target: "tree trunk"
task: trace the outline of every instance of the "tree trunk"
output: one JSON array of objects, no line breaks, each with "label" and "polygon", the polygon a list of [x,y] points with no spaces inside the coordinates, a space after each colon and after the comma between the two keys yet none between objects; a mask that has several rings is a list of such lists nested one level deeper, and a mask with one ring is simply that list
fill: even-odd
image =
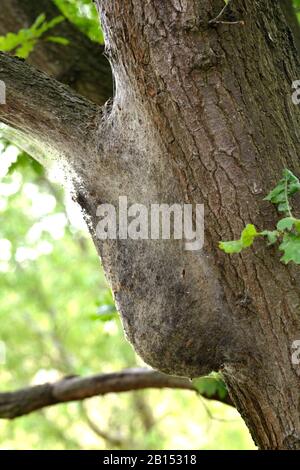
[{"label": "tree trunk", "polygon": [[266,449],[300,449],[300,390],[299,369],[291,363],[292,341],[300,337],[299,269],[281,264],[276,249],[259,244],[241,255],[230,257],[218,251],[218,241],[236,238],[247,223],[253,223],[260,228],[272,228],[277,220],[276,210],[262,199],[279,179],[283,168],[287,167],[299,174],[299,109],[291,102],[291,84],[300,74],[297,54],[287,25],[277,2],[265,0],[254,2],[243,0],[232,2],[231,19],[245,24],[208,24],[222,9],[223,2],[173,0],[169,2],[132,0],[127,3],[102,1],[102,23],[105,29],[107,47],[116,81],[117,94],[105,132],[110,136],[103,150],[114,162],[116,173],[122,174],[121,185],[107,189],[111,175],[102,175],[101,182],[91,181],[88,213],[93,215],[100,200],[116,203],[116,195],[126,194],[131,202],[205,203],[205,247],[202,253],[183,251],[179,242],[120,242],[108,244],[96,241],[111,281],[129,338],[147,362],[169,373],[194,376],[222,367],[233,400],[247,423],[257,446]]},{"label": "tree trunk", "polygon": [[[273,206],[262,199],[279,179],[285,166],[300,176],[299,151],[299,109],[291,100],[292,82],[299,78],[299,64],[294,42],[279,3],[271,0],[235,0],[219,22],[210,22],[224,6],[223,0],[147,0],[113,1],[97,1],[106,37],[106,45],[116,82],[116,95],[111,109],[107,107],[100,113],[85,101],[72,98],[66,89],[50,86],[44,78],[45,110],[39,111],[38,92],[32,96],[24,87],[31,77],[38,86],[42,85],[43,77],[20,63],[15,64],[0,55],[0,63],[5,62],[5,80],[11,92],[6,106],[0,109],[0,118],[42,145],[43,138],[59,152],[60,162],[74,187],[74,195],[84,212],[110,282],[130,341],[147,363],[167,373],[193,377],[222,369],[233,401],[248,425],[256,444],[262,449],[300,449],[300,370],[291,362],[292,342],[300,338],[300,268],[282,265],[277,249],[260,243],[239,255],[227,256],[218,249],[218,241],[237,238],[246,223],[253,223],[260,229],[273,229],[278,217]],[[97,235],[97,206],[104,202],[118,206],[119,196],[127,196],[128,204],[185,203],[205,205],[205,245],[202,251],[186,251],[182,240],[98,240]],[[57,105],[52,117],[49,109]],[[231,24],[222,23],[222,19],[235,22]]]}]

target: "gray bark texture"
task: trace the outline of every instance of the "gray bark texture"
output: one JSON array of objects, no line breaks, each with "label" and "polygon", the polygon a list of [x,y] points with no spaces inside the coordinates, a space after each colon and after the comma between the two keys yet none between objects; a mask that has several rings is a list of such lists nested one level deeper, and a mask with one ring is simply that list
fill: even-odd
[{"label": "gray bark texture", "polygon": [[[116,84],[116,91],[112,105],[101,109],[17,60],[0,55],[0,78],[4,73],[8,91],[8,104],[0,108],[0,119],[39,144],[54,149],[52,160],[59,163],[84,213],[113,291],[129,339],[143,359],[152,366],[166,373],[189,377],[199,376],[214,370],[222,370],[232,398],[247,424],[257,445],[265,449],[300,449],[300,369],[291,362],[292,342],[300,338],[300,273],[298,267],[282,265],[277,249],[259,243],[240,255],[227,256],[218,249],[218,241],[237,238],[246,223],[253,223],[260,229],[274,227],[278,218],[275,209],[262,199],[278,180],[285,166],[300,176],[299,153],[300,108],[291,103],[291,83],[299,77],[299,59],[292,34],[279,3],[269,0],[235,0],[227,14],[235,24],[209,23],[222,9],[224,2],[207,0],[127,0],[102,0],[97,3],[106,38],[106,52],[109,57]],[[133,203],[185,203],[205,205],[205,245],[203,251],[186,251],[181,240],[130,240],[100,241],[96,235],[98,205],[103,202],[118,205],[118,196],[127,196],[129,205]]]}]

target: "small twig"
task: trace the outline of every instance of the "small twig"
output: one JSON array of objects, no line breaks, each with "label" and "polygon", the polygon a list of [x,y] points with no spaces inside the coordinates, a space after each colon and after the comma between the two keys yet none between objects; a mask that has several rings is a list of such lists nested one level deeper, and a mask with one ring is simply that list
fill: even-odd
[{"label": "small twig", "polygon": [[239,420],[235,418],[233,419],[219,418],[215,416],[214,415],[209,408],[202,396],[200,395],[199,397],[203,406],[204,409],[207,414],[207,415],[210,420],[225,423],[238,422]]},{"label": "small twig", "polygon": [[234,25],[238,24],[243,25],[246,23],[242,20],[237,20],[239,21],[213,21],[212,25],[213,24],[217,24],[230,25]]},{"label": "small twig", "polygon": [[291,209],[289,201],[288,188],[288,179],[286,174],[285,177],[285,201],[286,199],[287,210],[289,217],[293,218],[293,216],[291,212]]},{"label": "small twig", "polygon": [[93,421],[89,415],[88,411],[85,406],[83,402],[80,402],[79,405],[81,414],[84,420],[89,427],[94,433],[95,434],[102,439],[108,442],[108,444],[121,448],[124,444],[123,440],[119,437],[110,435],[105,431],[104,431]]},{"label": "small twig", "polygon": [[228,0],[227,4],[226,2],[225,4],[221,11],[219,13],[216,17],[209,21],[209,24],[215,23],[219,22],[218,21],[223,15],[227,9],[229,5],[231,2],[231,0]]},{"label": "small twig", "polygon": [[232,0],[228,0],[228,1],[224,6],[217,16],[209,21],[208,24],[225,24],[229,25],[240,24],[244,25],[244,21],[226,21],[220,20],[230,4]]}]

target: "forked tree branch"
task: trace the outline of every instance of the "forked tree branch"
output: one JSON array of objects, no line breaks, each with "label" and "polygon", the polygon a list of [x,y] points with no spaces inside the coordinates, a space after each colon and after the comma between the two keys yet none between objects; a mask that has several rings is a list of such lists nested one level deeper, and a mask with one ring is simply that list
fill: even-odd
[{"label": "forked tree branch", "polygon": [[101,108],[75,93],[68,87],[42,73],[20,60],[0,52],[0,79],[6,84],[6,104],[0,106],[0,121],[14,128],[47,151],[65,153],[79,152],[86,149],[87,145],[93,141],[92,137],[98,122],[98,117],[101,113]]},{"label": "forked tree branch", "polygon": [[[128,369],[123,371],[115,373],[94,375],[83,378],[77,377],[65,378],[55,383],[49,383],[25,388],[12,392],[0,393],[0,419],[12,419],[52,405],[74,401],[79,401],[96,396],[151,388],[162,389],[162,388],[181,389],[196,391],[192,382],[187,379],[169,376],[152,370],[144,369]],[[233,405],[228,395],[222,399],[217,395],[211,395],[201,394],[205,398],[215,400],[228,405]]]}]

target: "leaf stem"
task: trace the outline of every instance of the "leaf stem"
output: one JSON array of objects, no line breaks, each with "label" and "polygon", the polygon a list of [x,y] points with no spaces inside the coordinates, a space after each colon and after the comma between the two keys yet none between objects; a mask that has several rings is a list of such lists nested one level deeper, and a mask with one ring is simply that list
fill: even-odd
[{"label": "leaf stem", "polygon": [[293,218],[293,217],[290,206],[288,196],[288,178],[286,173],[285,176],[285,197],[287,206],[287,210],[289,217]]}]

